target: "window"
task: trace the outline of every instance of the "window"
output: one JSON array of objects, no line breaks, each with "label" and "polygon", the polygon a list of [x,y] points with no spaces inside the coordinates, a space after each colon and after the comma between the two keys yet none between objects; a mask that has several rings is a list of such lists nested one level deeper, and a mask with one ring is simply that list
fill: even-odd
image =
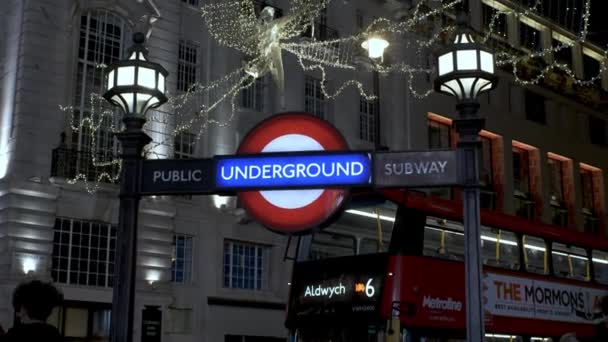
[{"label": "window", "polygon": [[[594,58],[583,53],[583,64],[584,76],[585,80],[589,80],[592,78],[600,76],[600,62]],[[601,78],[599,78],[594,82],[598,85],[601,85]]]},{"label": "window", "polygon": [[52,270],[52,276],[54,281],[59,283],[107,287],[112,287],[113,283],[116,237],[116,228],[108,223],[87,221],[65,218],[56,218],[54,232]]},{"label": "window", "polygon": [[516,192],[516,195],[527,197],[530,192],[530,175],[529,152],[526,150],[521,148],[513,147],[512,152],[513,175],[514,179],[514,188]]},{"label": "window", "polygon": [[570,69],[572,66],[572,48],[564,43],[554,38],[552,42],[553,48],[560,46],[563,47],[557,51],[554,52],[554,56],[555,62],[567,65]]},{"label": "window", "polygon": [[174,159],[190,159],[195,157],[196,136],[188,132],[182,132],[174,137]]},{"label": "window", "polygon": [[[126,26],[122,18],[107,11],[100,10],[87,12],[81,16],[77,61],[77,68],[74,95],[74,119],[76,123],[84,117],[90,117],[91,110],[90,93],[103,94],[105,87],[106,69],[99,65],[110,65],[122,58],[125,48]],[[111,128],[113,124],[113,118],[103,119],[100,128],[96,130],[96,143],[97,151],[90,151],[91,145],[91,131],[88,127],[72,133],[71,141],[73,146],[80,151],[87,151],[95,153],[112,153],[114,148],[114,139]]]},{"label": "window", "polygon": [[491,188],[493,183],[493,156],[492,152],[493,146],[493,139],[488,137],[480,136],[481,145],[481,155],[479,160],[480,164],[481,175],[480,179],[482,186]]},{"label": "window", "polygon": [[588,210],[592,215],[595,205],[594,196],[593,175],[593,171],[585,169],[581,167],[580,170],[580,183],[582,198],[582,207]]},{"label": "window", "polygon": [[311,248],[314,259],[321,259],[344,256],[351,256],[356,254],[356,241],[354,237],[341,234],[335,234],[327,231],[325,232],[321,232],[314,234]]},{"label": "window", "polygon": [[326,112],[326,100],[324,95],[322,91],[322,87],[321,80],[315,78],[310,76],[306,76],[305,81],[305,111],[314,115],[321,118],[325,118]]},{"label": "window", "polygon": [[377,100],[366,100],[362,95],[360,98],[360,115],[359,113],[360,123],[359,138],[366,141],[371,142],[376,142],[376,132],[377,134],[376,125]]},{"label": "window", "polygon": [[264,92],[265,86],[263,77],[259,77],[252,81],[252,84],[241,91],[241,107],[249,109],[254,110],[258,112],[262,112],[264,108]]},{"label": "window", "polygon": [[462,224],[449,222],[445,220],[433,218],[431,219],[427,219],[427,224],[424,231],[424,244],[423,255],[450,259],[455,260],[464,260],[464,237]]},{"label": "window", "polygon": [[556,205],[560,206],[564,203],[563,174],[563,162],[556,159],[548,158],[548,163],[550,180],[550,193],[552,205]]},{"label": "window", "polygon": [[542,124],[546,124],[545,99],[540,95],[530,91],[525,91],[525,109],[526,119],[532,121]]},{"label": "window", "polygon": [[549,158],[548,160],[550,189],[550,203],[552,211],[552,223],[558,225],[565,227],[568,223],[568,213],[565,206],[564,183],[564,162],[556,159]]},{"label": "window", "polygon": [[600,118],[593,116],[589,116],[588,125],[589,123],[589,134],[591,143],[604,146],[608,144],[607,133],[607,126],[606,121]]},{"label": "window", "polygon": [[520,42],[521,46],[526,48],[532,51],[537,51],[541,49],[541,36],[539,31],[532,27],[522,22],[520,24]]},{"label": "window", "polygon": [[549,268],[547,262],[546,253],[546,249],[544,240],[536,237],[528,236],[523,236],[524,254],[524,260],[525,266],[527,271],[535,273],[545,274],[549,274]]},{"label": "window", "polygon": [[197,65],[197,53],[198,47],[194,42],[183,40],[179,41],[178,61],[177,84],[177,90],[182,91],[190,91],[192,86],[196,83]]},{"label": "window", "polygon": [[69,341],[109,341],[110,333],[111,311],[111,303],[101,303],[77,301],[79,302],[69,302],[65,305],[55,308],[52,313],[47,322],[56,327],[63,336]]},{"label": "window", "polygon": [[599,225],[601,216],[603,211],[602,208],[603,197],[602,188],[603,188],[601,178],[603,177],[602,170],[588,165],[580,163],[580,192],[582,196],[582,212],[584,223],[584,231],[591,233],[598,233],[600,229]]},{"label": "window", "polygon": [[493,24],[491,28],[493,33],[497,34],[499,36],[506,38],[508,33],[507,24],[507,19],[504,13],[497,13],[498,11],[492,7],[482,3],[482,14],[483,26],[489,29],[493,18],[495,18]]},{"label": "window", "polygon": [[198,0],[181,0],[183,4],[184,3],[192,6],[198,6],[199,2]]},{"label": "window", "polygon": [[608,284],[608,253],[601,251],[593,250],[592,255],[593,266],[594,268],[595,280],[602,284]]},{"label": "window", "polygon": [[172,260],[171,275],[172,273],[172,282],[179,283],[191,283],[192,277],[193,242],[193,237],[185,234],[176,234],[173,238],[173,244],[174,254]]},{"label": "window", "polygon": [[433,149],[450,148],[451,146],[451,126],[434,120],[428,119],[428,130],[429,148]]},{"label": "window", "polygon": [[225,241],[224,246],[224,287],[229,288],[262,290],[267,288],[268,266],[268,247],[260,245],[230,241]]},{"label": "window", "polygon": [[588,261],[585,250],[581,248],[569,246],[559,243],[553,243],[552,250],[552,254],[553,266],[555,275],[580,280],[589,280],[588,269]]},{"label": "window", "polygon": [[517,270],[519,267],[519,248],[517,236],[512,232],[485,227],[481,227],[481,243],[483,259],[484,264]]}]

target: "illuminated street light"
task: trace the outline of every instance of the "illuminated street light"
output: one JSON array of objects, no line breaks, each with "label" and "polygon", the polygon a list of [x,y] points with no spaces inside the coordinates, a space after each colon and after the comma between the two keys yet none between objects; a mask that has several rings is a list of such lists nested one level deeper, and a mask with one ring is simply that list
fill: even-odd
[{"label": "illuminated street light", "polygon": [[361,45],[364,49],[368,51],[368,56],[373,59],[383,58],[384,51],[389,45],[388,41],[383,38],[376,36],[372,36],[365,40]]}]

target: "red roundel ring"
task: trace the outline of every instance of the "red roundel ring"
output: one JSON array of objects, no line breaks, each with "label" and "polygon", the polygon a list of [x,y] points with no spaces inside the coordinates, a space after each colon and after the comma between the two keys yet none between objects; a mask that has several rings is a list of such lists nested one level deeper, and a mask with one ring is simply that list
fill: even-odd
[{"label": "red roundel ring", "polygon": [[[348,189],[314,189],[307,190],[243,191],[239,193],[239,200],[246,211],[256,220],[270,229],[282,233],[292,234],[303,233],[317,227],[322,227],[330,222],[336,215],[345,203],[349,193]],[[283,113],[271,117],[263,121],[256,126],[245,136],[238,149],[238,154],[251,154],[269,152],[314,150],[337,151],[343,151],[348,150],[348,144],[339,131],[328,122],[308,113]]]}]

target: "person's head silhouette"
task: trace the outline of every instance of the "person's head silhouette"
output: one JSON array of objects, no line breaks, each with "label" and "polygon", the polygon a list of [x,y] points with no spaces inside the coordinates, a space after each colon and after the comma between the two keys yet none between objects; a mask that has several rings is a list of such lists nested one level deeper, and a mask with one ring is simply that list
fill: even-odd
[{"label": "person's head silhouette", "polygon": [[25,324],[33,322],[45,322],[52,312],[53,308],[59,305],[63,301],[63,296],[53,285],[36,280],[21,284],[14,290],[12,301],[15,311],[21,322]]}]

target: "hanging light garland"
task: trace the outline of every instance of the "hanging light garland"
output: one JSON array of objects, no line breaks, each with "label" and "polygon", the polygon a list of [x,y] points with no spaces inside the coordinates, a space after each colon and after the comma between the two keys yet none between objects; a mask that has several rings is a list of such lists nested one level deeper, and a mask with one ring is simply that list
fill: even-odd
[{"label": "hanging light garland", "polygon": [[[276,9],[268,6],[257,11],[252,0],[217,0],[201,8],[202,19],[211,37],[220,45],[243,53],[247,59],[241,66],[217,79],[204,84],[195,83],[187,93],[168,95],[169,100],[162,111],[150,111],[147,126],[157,124],[172,127],[166,137],[147,145],[145,154],[158,158],[168,157],[157,152],[158,147],[173,147],[174,138],[185,132],[193,134],[197,142],[210,126],[226,127],[232,124],[237,112],[237,98],[243,90],[252,87],[257,79],[269,75],[275,83],[283,106],[284,98],[283,52],[293,55],[304,72],[319,72],[321,79],[321,91],[327,100],[341,95],[348,88],[355,88],[363,99],[370,100],[377,99],[372,91],[367,90],[364,81],[353,78],[338,81],[330,90],[327,80],[329,72],[348,73],[354,77],[361,77],[367,73],[358,71],[376,71],[381,76],[392,74],[404,74],[411,95],[417,98],[425,98],[433,92],[431,85],[425,90],[416,89],[416,77],[433,75],[434,69],[427,63],[414,64],[391,57],[389,61],[379,62],[364,55],[360,44],[370,37],[383,37],[390,40],[391,47],[416,48],[416,56],[428,56],[428,51],[453,33],[454,26],[441,24],[441,19],[463,0],[443,0],[439,4],[434,0],[419,0],[407,18],[397,21],[386,18],[376,18],[360,32],[347,36],[326,40],[302,37],[307,30],[314,32],[315,21],[331,0],[291,0],[286,15],[279,17]],[[553,69],[560,69],[578,85],[590,85],[599,79],[605,70],[608,51],[604,51],[598,75],[581,81],[567,65],[555,61],[545,66],[531,79],[521,77],[519,65],[524,61],[546,57],[585,41],[587,37],[590,17],[590,0],[586,0],[582,17],[582,30],[573,41],[537,51],[516,53],[512,51],[496,51],[497,66],[511,66],[515,81],[523,85],[538,84]],[[98,151],[98,134],[102,131],[119,132],[120,119],[99,94],[91,94],[89,115],[75,111],[72,106],[61,107],[70,117],[72,131],[90,135],[88,151]],[[117,183],[122,162],[114,157],[103,161],[93,154],[92,164],[99,172],[95,180],[90,181],[86,175],[80,173],[68,182],[73,183],[83,181],[88,192],[98,191],[100,182]],[[538,13],[543,0],[537,0],[529,7],[494,11],[481,41],[486,43],[492,39],[501,15],[513,15],[517,17],[529,17]],[[224,116],[219,113],[225,102],[230,108]]]}]

